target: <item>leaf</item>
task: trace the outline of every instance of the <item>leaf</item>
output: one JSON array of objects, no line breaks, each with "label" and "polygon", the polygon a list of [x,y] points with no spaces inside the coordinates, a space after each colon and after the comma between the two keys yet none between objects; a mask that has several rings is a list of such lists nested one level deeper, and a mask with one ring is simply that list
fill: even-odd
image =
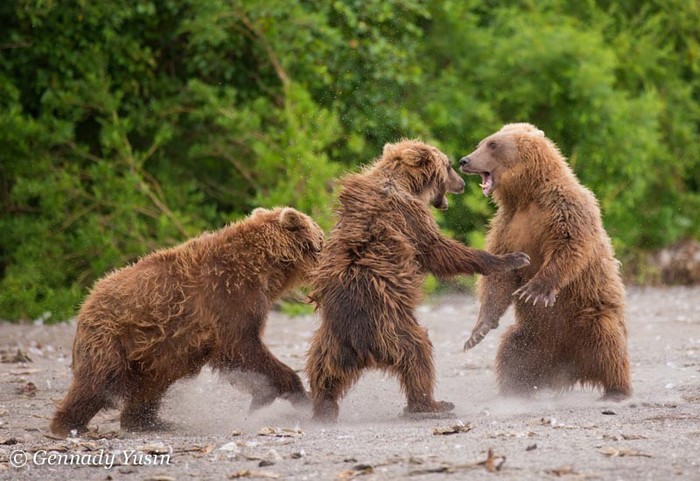
[{"label": "leaf", "polygon": [[578,474],[571,465],[565,465],[560,467],[551,469],[545,470],[545,473],[555,476],[560,477],[565,475],[569,475]]},{"label": "leaf", "polygon": [[214,450],[215,446],[216,445],[210,444],[209,445],[199,446],[194,446],[190,448],[182,448],[174,449],[173,452],[174,453],[182,454],[193,453],[198,457],[206,455],[210,453]]},{"label": "leaf", "polygon": [[29,375],[35,374],[42,371],[39,369],[16,369],[9,371],[9,374],[18,376]]},{"label": "leaf", "polygon": [[228,475],[228,479],[250,478],[278,479],[279,479],[280,475],[276,473],[269,471],[241,470],[234,473]]},{"label": "leaf", "polygon": [[151,443],[137,447],[136,450],[149,454],[167,454],[172,452],[171,448],[160,442],[156,443]]},{"label": "leaf", "polygon": [[433,435],[450,435],[460,433],[465,433],[471,431],[473,427],[470,422],[465,423],[461,422],[457,424],[450,427],[444,428],[433,428]]},{"label": "leaf", "polygon": [[501,455],[495,455],[492,449],[490,447],[487,452],[487,457],[485,460],[476,462],[461,464],[444,464],[440,466],[410,471],[408,475],[421,475],[435,473],[453,473],[459,470],[472,469],[482,466],[489,472],[497,472],[501,470],[506,460],[506,457]]},{"label": "leaf", "polygon": [[650,454],[642,452],[642,451],[625,448],[620,449],[609,447],[600,451],[600,453],[608,457],[616,457],[635,456],[652,458],[653,456]]},{"label": "leaf", "polygon": [[97,442],[91,441],[82,441],[78,443],[80,447],[81,447],[89,451],[96,451],[101,448],[100,447]]},{"label": "leaf", "polygon": [[303,431],[298,428],[282,428],[264,427],[258,431],[257,435],[262,436],[278,437],[282,437],[286,438],[303,436]]},{"label": "leaf", "polygon": [[336,477],[338,479],[352,479],[356,477],[374,473],[374,469],[371,465],[363,464],[359,464],[348,470],[343,471],[337,474]]},{"label": "leaf", "polygon": [[500,471],[502,467],[506,460],[505,456],[496,456],[491,448],[489,448],[487,454],[487,460],[477,464],[484,465],[487,471],[492,472]]},{"label": "leaf", "polygon": [[0,439],[0,445],[13,445],[18,444],[24,442],[20,439],[12,437],[8,438]]},{"label": "leaf", "polygon": [[[24,363],[33,362],[32,359],[18,348],[14,355],[3,353],[0,358],[0,362],[5,363]],[[40,370],[31,370],[34,372],[38,372]]]}]

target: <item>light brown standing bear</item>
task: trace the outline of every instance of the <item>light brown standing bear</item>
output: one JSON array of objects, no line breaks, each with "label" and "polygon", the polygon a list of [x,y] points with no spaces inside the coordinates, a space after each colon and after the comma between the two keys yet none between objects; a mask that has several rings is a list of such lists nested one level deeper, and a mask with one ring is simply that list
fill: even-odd
[{"label": "light brown standing bear", "polygon": [[467,247],[442,235],[430,211],[430,205],[440,209],[447,209],[446,192],[461,193],[465,183],[452,167],[448,158],[436,148],[418,141],[406,140],[385,146],[381,157],[360,173],[348,175],[343,179],[336,224],[319,262],[311,298],[315,300],[322,319],[320,327],[313,335],[307,361],[307,371],[312,391],[314,420],[335,421],[339,411],[338,401],[366,369],[384,369],[397,376],[408,401],[406,413],[431,413],[449,411],[455,407],[452,403],[434,400],[435,373],[431,343],[426,329],[420,326],[414,314],[422,293],[422,282],[427,272],[443,277],[477,272],[485,275],[515,269],[528,264],[527,256],[521,253],[494,255]]},{"label": "light brown standing bear", "polygon": [[501,272],[480,280],[481,307],[477,323],[464,349],[471,348],[480,342],[490,329],[497,327],[500,318],[514,299],[516,323],[505,332],[497,354],[496,371],[501,393],[507,395],[530,395],[539,388],[569,389],[577,383],[605,389],[603,399],[622,400],[632,394],[624,312],[625,292],[610,240],[603,227],[597,200],[589,190],[582,186],[554,143],[545,137],[543,132],[530,124],[508,124],[499,131],[481,141],[476,150],[460,160],[461,172],[482,175],[481,187],[486,196],[492,195],[499,208],[488,233],[486,249],[496,255],[519,249],[531,257],[531,266],[517,271]]},{"label": "light brown standing bear", "polygon": [[311,218],[291,208],[277,208],[273,210],[256,209],[249,218],[212,233],[206,233],[179,246],[154,252],[132,265],[113,272],[97,282],[79,311],[72,363],[73,381],[50,426],[53,433],[66,437],[72,430],[85,431],[91,418],[102,408],[121,398],[125,403],[121,415],[121,428],[128,430],[150,430],[164,427],[157,415],[161,398],[172,383],[181,378],[194,375],[207,363],[230,377],[232,384],[253,377],[251,409],[262,407],[281,397],[296,403],[308,403],[308,397],[299,377],[293,370],[274,357],[261,340],[268,312],[272,304],[282,293],[306,279],[316,263],[323,241],[323,232]]}]

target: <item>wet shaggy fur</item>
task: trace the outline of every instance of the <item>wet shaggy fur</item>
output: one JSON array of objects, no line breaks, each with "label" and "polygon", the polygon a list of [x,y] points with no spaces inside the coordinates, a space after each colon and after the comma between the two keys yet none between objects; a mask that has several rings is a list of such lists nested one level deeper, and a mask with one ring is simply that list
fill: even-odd
[{"label": "wet shaggy fur", "polygon": [[496,361],[498,383],[503,394],[528,395],[540,388],[568,389],[579,383],[604,389],[606,398],[619,400],[631,396],[631,386],[624,307],[625,293],[610,240],[603,227],[598,203],[592,192],[582,186],[554,143],[545,137],[543,132],[530,124],[511,124],[480,142],[477,150],[460,161],[462,171],[482,175],[485,194],[491,193],[498,206],[487,236],[487,250],[496,254],[517,250],[529,253],[531,266],[517,271],[502,272],[480,280],[481,308],[476,326],[465,347],[473,347],[493,328],[511,303],[515,304],[516,323],[507,330],[502,339]]},{"label": "wet shaggy fur", "polygon": [[316,301],[322,324],[312,337],[307,363],[307,371],[312,392],[314,419],[324,421],[336,420],[339,410],[338,401],[367,368],[385,369],[397,376],[408,401],[407,412],[437,412],[453,410],[453,403],[434,401],[435,374],[431,342],[426,329],[418,324],[414,311],[420,299],[423,276],[430,272],[442,277],[476,272],[484,274],[521,267],[529,262],[524,254],[498,256],[475,250],[442,236],[430,210],[429,204],[442,209],[447,207],[446,192],[461,193],[465,183],[452,168],[448,158],[436,148],[417,141],[404,141],[386,145],[382,157],[360,173],[348,175],[342,180],[336,224],[321,256],[311,297]]},{"label": "wet shaggy fur", "polygon": [[261,340],[268,312],[273,302],[286,290],[307,279],[322,247],[323,233],[311,218],[291,208],[277,208],[273,210],[258,209],[247,219],[211,233],[206,233],[179,246],[152,253],[134,264],[114,272],[98,281],[80,309],[73,349],[73,381],[50,426],[53,433],[64,436],[72,430],[84,431],[91,418],[102,408],[122,398],[121,427],[128,430],[159,429],[162,425],[157,416],[160,399],[172,383],[181,378],[197,374],[205,364],[231,375],[231,379],[257,377],[260,382],[252,387],[252,408],[264,406],[280,396],[295,402],[308,402],[307,394],[298,375],[274,357]]}]

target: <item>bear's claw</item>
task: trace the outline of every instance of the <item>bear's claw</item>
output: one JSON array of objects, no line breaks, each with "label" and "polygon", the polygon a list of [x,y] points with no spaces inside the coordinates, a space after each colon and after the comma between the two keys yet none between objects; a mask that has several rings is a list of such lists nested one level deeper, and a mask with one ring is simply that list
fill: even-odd
[{"label": "bear's claw", "polygon": [[549,290],[538,283],[533,283],[532,280],[514,292],[513,295],[519,299],[524,301],[524,303],[529,303],[531,299],[533,302],[533,306],[536,306],[540,302],[546,307],[550,307],[554,305],[557,297],[557,291],[553,289]]},{"label": "bear's claw", "polygon": [[478,320],[476,325],[473,329],[469,339],[464,343],[463,350],[466,351],[474,347],[482,341],[490,331],[497,328],[499,324],[499,319],[492,319],[487,321]]},{"label": "bear's claw", "polygon": [[529,255],[523,252],[514,252],[502,256],[504,263],[508,270],[520,269],[529,265],[530,263],[530,259]]}]

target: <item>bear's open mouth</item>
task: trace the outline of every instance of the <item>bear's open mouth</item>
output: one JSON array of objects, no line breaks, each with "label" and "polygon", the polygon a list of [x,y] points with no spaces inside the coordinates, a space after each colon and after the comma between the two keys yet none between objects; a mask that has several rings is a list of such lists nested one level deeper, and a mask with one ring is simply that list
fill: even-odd
[{"label": "bear's open mouth", "polygon": [[448,208],[448,201],[445,195],[443,194],[439,194],[432,199],[431,204],[436,208],[440,210],[447,210]]},{"label": "bear's open mouth", "polygon": [[488,197],[493,190],[494,185],[493,181],[493,177],[490,172],[480,172],[479,174],[481,175],[482,181],[480,185],[482,189],[483,194]]}]

